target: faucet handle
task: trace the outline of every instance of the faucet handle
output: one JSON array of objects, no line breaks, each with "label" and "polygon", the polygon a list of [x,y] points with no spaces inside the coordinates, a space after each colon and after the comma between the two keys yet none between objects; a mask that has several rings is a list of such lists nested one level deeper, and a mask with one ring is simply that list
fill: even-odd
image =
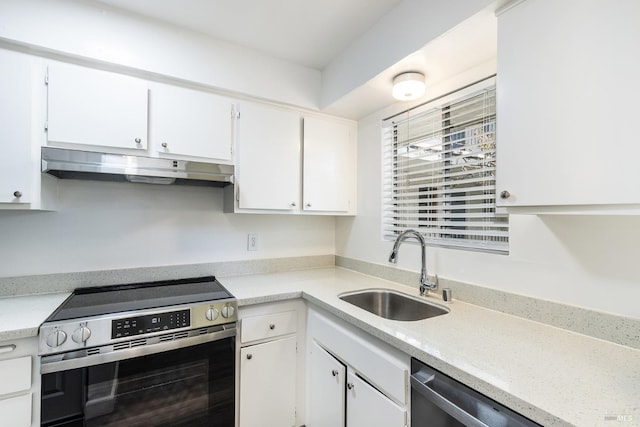
[{"label": "faucet handle", "polygon": [[439,284],[438,281],[438,277],[439,276],[435,275],[435,279],[434,281],[430,281],[426,276],[424,280],[421,280],[420,289],[420,295],[423,296],[427,294],[429,290],[433,290],[437,289]]}]

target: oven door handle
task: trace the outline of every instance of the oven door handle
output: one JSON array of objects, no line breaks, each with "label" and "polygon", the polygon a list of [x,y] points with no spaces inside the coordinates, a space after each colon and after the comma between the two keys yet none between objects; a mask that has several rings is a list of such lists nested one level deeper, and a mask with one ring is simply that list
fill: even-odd
[{"label": "oven door handle", "polygon": [[85,350],[66,353],[43,356],[41,358],[41,374],[57,372],[107,363],[163,352],[174,350],[236,336],[236,328],[234,327],[210,333],[168,341],[111,351],[87,355]]},{"label": "oven door handle", "polygon": [[[411,375],[410,379],[412,390],[416,391],[423,397],[463,424],[468,427],[490,427],[473,416],[448,399],[443,396],[430,387],[430,384],[434,382],[436,375],[435,373],[419,371]],[[464,392],[460,388],[459,392]]]}]

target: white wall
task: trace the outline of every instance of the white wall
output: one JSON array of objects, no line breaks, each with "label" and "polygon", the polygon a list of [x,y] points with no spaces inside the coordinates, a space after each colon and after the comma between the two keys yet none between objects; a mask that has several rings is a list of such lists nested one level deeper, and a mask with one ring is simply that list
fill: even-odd
[{"label": "white wall", "polygon": [[[334,254],[334,217],[224,214],[222,210],[223,189],[213,188],[60,180],[59,210],[55,212],[30,212],[0,211],[0,277],[39,274],[216,262],[238,260]],[[259,234],[261,248],[256,252],[247,252],[247,236],[250,232]]]},{"label": "white wall", "polygon": [[[445,278],[572,305],[614,313],[640,319],[640,217],[510,215],[510,252],[508,256],[438,248],[429,248],[427,255],[428,272]],[[354,218],[337,218],[336,223],[336,254],[378,264],[386,265],[393,242],[381,241],[381,120],[408,106],[396,104],[359,121],[358,168],[358,216]],[[420,268],[420,254],[418,245],[405,244],[400,249],[398,267],[418,272]],[[470,82],[482,76],[486,69],[477,69],[456,77],[437,88],[431,88],[427,99],[461,86],[462,81]]]}]

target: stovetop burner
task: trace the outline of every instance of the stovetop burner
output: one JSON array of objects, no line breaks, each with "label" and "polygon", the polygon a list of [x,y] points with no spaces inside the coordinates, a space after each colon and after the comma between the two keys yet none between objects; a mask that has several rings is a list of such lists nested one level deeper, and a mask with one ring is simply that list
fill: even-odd
[{"label": "stovetop burner", "polygon": [[48,322],[94,316],[136,310],[207,301],[225,299],[234,297],[212,276],[182,279],[97,287],[79,288],[46,320]]}]

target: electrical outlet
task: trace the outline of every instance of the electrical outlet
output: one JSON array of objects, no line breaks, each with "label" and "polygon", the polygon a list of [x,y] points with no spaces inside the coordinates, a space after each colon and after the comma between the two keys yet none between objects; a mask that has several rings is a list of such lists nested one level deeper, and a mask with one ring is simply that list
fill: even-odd
[{"label": "electrical outlet", "polygon": [[259,249],[259,238],[258,234],[254,233],[249,233],[248,235],[247,246],[247,250],[250,251],[258,251]]}]

